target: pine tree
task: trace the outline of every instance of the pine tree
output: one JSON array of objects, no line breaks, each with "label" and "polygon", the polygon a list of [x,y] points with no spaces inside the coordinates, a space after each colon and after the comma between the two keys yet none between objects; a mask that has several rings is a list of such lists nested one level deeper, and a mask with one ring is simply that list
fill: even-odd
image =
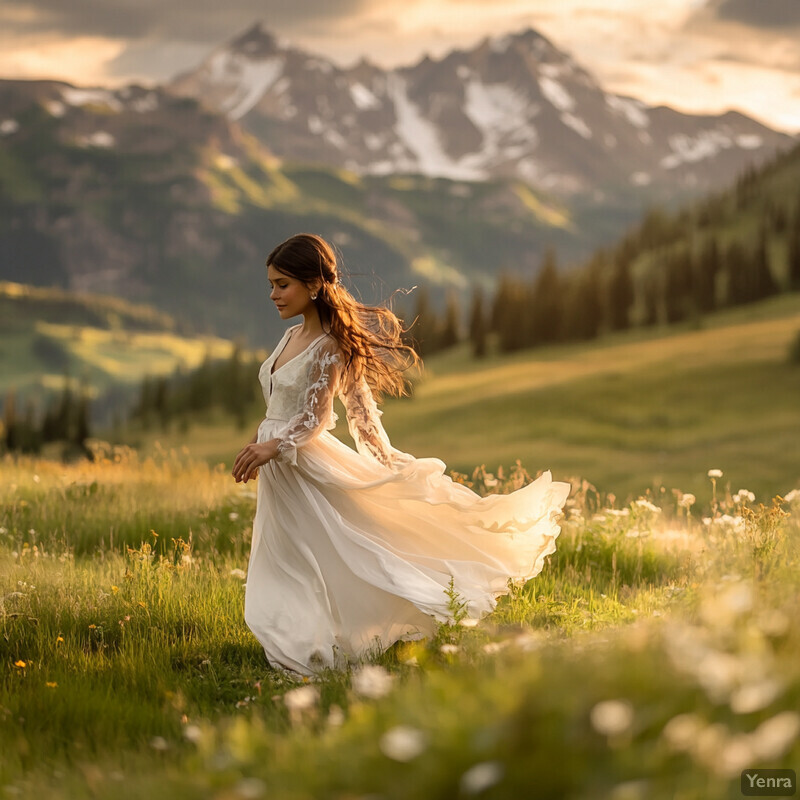
[{"label": "pine tree", "polygon": [[693,283],[695,304],[700,312],[710,312],[716,307],[716,279],[720,266],[719,252],[716,237],[712,235],[704,245],[699,258],[694,263],[694,278]]},{"label": "pine tree", "polygon": [[530,296],[529,308],[526,314],[526,345],[539,345],[555,341],[559,335],[560,318],[562,311],[562,293],[555,253],[552,248],[547,248],[539,272],[534,282]]},{"label": "pine tree", "polygon": [[766,228],[763,224],[760,229],[757,248],[753,258],[752,271],[752,300],[758,300],[778,294],[778,288],[773,278],[770,266],[768,236]]},{"label": "pine tree", "polygon": [[469,325],[469,336],[471,343],[473,356],[477,358],[482,358],[486,356],[487,348],[487,325],[484,308],[484,294],[481,286],[476,286],[473,291],[473,295],[472,302]]},{"label": "pine tree", "polygon": [[16,396],[14,388],[7,392],[4,404],[3,417],[3,432],[5,449],[10,452],[14,452],[18,449],[20,441],[18,422],[16,414]]},{"label": "pine tree", "polygon": [[410,332],[413,338],[417,352],[422,356],[435,352],[439,348],[438,321],[430,299],[429,287],[422,285],[418,289],[414,319]]},{"label": "pine tree", "polygon": [[628,261],[618,256],[615,261],[614,268],[608,287],[608,293],[606,307],[608,311],[608,327],[614,331],[623,330],[629,328],[629,316],[634,297],[634,289]]},{"label": "pine tree", "polygon": [[460,341],[460,311],[458,303],[458,299],[455,291],[450,290],[447,294],[444,323],[439,338],[439,348],[444,349],[454,346]]},{"label": "pine tree", "polygon": [[794,291],[800,291],[800,203],[799,203],[795,214],[794,223],[790,228],[788,246],[788,276],[789,288]]}]

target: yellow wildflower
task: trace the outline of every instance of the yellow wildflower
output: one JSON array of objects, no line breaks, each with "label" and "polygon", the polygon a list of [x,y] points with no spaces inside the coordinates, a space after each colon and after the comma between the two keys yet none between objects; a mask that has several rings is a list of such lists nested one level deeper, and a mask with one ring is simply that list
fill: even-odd
[{"label": "yellow wildflower", "polygon": [[89,627],[89,629],[96,629],[97,626],[95,624],[91,624],[87,627]]},{"label": "yellow wildflower", "polygon": [[24,660],[19,660],[15,662],[14,661],[14,666],[20,668],[24,668],[28,665],[27,664]]},{"label": "yellow wildflower", "polygon": [[46,686],[49,688],[55,688],[58,686],[57,682],[46,682]]},{"label": "yellow wildflower", "polygon": [[112,584],[111,589],[113,593],[117,593],[119,591],[119,587],[115,585],[113,585]]},{"label": "yellow wildflower", "polygon": [[146,608],[146,603],[142,601],[139,601],[138,604],[140,607],[145,608]]},{"label": "yellow wildflower", "polygon": [[59,635],[56,640],[56,643],[62,643],[64,642],[64,638],[60,635]]}]

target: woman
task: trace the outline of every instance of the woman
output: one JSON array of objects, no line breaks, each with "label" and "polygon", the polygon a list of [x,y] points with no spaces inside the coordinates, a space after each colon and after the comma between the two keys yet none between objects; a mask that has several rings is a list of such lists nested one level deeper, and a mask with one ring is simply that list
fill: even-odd
[{"label": "woman", "polygon": [[[302,314],[303,322],[288,329],[258,373],[268,410],[254,438],[237,454],[232,472],[237,482],[260,476],[245,598],[245,620],[265,650],[270,665],[311,676],[321,667],[343,667],[351,660],[385,649],[395,642],[434,635],[439,622],[451,621],[447,591],[450,580],[473,618],[495,609],[497,596],[509,592],[508,579],[523,580],[538,575],[560,532],[556,521],[569,493],[569,483],[553,482],[549,472],[509,495],[481,496],[445,475],[446,464],[435,458],[417,458],[393,448],[380,421],[374,393],[404,394],[403,367],[419,361],[415,352],[400,341],[401,323],[389,309],[362,305],[341,285],[332,248],[319,236],[298,233],[275,248],[267,259],[271,296],[283,320]],[[332,405],[337,394],[343,403],[357,452],[329,433],[338,419]]]}]

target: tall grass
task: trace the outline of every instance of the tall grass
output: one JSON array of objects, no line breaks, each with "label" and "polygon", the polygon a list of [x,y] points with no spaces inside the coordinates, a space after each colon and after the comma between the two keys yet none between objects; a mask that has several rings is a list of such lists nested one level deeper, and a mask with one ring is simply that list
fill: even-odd
[{"label": "tall grass", "polygon": [[[7,797],[94,798],[612,797],[617,798],[734,797],[743,767],[795,766],[800,749],[800,632],[794,608],[799,587],[800,499],[796,492],[761,505],[747,490],[731,495],[721,478],[708,479],[703,497],[664,491],[621,504],[576,479],[557,547],[541,575],[501,597],[494,613],[479,621],[465,618],[456,586],[449,592],[453,620],[422,642],[399,643],[346,672],[330,670],[307,682],[267,667],[263,652],[243,621],[243,592],[254,502],[251,489],[235,485],[227,474],[172,452],[145,460],[124,449],[99,448],[97,461],[65,465],[33,459],[4,460],[0,465],[0,787]],[[481,493],[510,491],[531,479],[520,465],[506,477],[479,470],[455,477]]]}]

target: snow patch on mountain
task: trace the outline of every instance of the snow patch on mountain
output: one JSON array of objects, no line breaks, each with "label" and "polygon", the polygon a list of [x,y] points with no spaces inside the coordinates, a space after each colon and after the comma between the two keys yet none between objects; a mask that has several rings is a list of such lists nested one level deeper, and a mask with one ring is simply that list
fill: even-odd
[{"label": "snow patch on mountain", "polygon": [[501,138],[506,134],[523,129],[527,126],[527,117],[529,110],[527,99],[521,94],[505,84],[485,84],[477,80],[469,80],[465,88],[466,101],[463,111],[483,135],[482,149],[485,155],[491,157],[498,153]]},{"label": "snow patch on mountain", "polygon": [[541,74],[538,78],[539,87],[544,95],[554,107],[563,112],[570,112],[574,110],[575,106],[575,100],[564,87],[563,85],[554,78]]},{"label": "snow patch on mountain", "polygon": [[561,121],[566,125],[575,131],[585,139],[592,139],[592,131],[584,120],[568,112],[564,112],[560,116]]},{"label": "snow patch on mountain", "polygon": [[62,99],[69,105],[80,107],[91,104],[104,105],[115,111],[122,111],[123,106],[113,92],[103,89],[88,89],[72,87],[64,87],[61,91]]},{"label": "snow patch on mountain", "polygon": [[415,155],[415,163],[404,157],[395,168],[416,168],[425,173],[455,178],[478,180],[485,177],[485,173],[455,163],[446,153],[442,147],[436,127],[422,115],[419,109],[408,97],[406,81],[395,71],[389,77],[387,88],[395,107],[396,118],[395,131],[407,150]]},{"label": "snow patch on mountain", "polygon": [[624,115],[630,124],[641,129],[649,127],[650,123],[650,119],[646,111],[648,107],[643,103],[634,99],[609,94],[605,94],[605,101],[609,108]]},{"label": "snow patch on mountain", "polygon": [[660,165],[666,169],[673,169],[684,163],[692,163],[714,156],[722,150],[732,147],[734,143],[731,136],[719,130],[714,129],[700,132],[697,136],[693,137],[685,134],[677,134],[669,137],[669,144],[673,152],[661,160]]},{"label": "snow patch on mountain", "polygon": [[365,86],[361,83],[355,83],[349,87],[351,96],[356,106],[362,110],[370,109],[380,107],[381,104],[377,97]]},{"label": "snow patch on mountain", "polygon": [[[227,80],[234,78],[236,82],[236,87],[232,95],[226,99],[221,106],[221,110],[234,120],[238,120],[253,108],[270,88],[276,83],[283,73],[284,63],[283,57],[272,57],[267,59],[256,61],[241,57],[237,54],[231,54],[227,59],[227,63],[223,67],[225,76]],[[219,69],[219,64],[214,66]]]},{"label": "snow patch on mountain", "polygon": [[13,134],[19,130],[19,123],[14,119],[7,119],[0,122],[0,135],[4,136]]},{"label": "snow patch on mountain", "polygon": [[744,134],[736,137],[736,142],[737,146],[743,149],[756,149],[764,145],[763,138],[757,134]]}]

